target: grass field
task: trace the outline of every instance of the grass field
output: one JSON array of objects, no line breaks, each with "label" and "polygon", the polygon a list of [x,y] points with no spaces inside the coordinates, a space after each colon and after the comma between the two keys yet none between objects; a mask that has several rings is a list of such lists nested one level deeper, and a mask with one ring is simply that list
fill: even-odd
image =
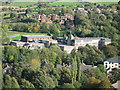
[{"label": "grass field", "polygon": [[38,12],[33,12],[30,14],[38,14]]},{"label": "grass field", "polygon": [[18,6],[27,7],[25,6],[36,4],[38,2],[13,2],[9,4],[6,5],[9,6],[17,6],[20,7]]},{"label": "grass field", "polygon": [[[74,5],[72,6],[83,5],[86,3],[76,2],[54,2],[49,4],[52,6],[63,6],[61,5],[67,6]],[[119,2],[95,2],[97,3],[109,5],[112,4],[117,4]]]},{"label": "grass field", "polygon": [[[10,37],[12,40],[20,40],[22,35],[41,35],[42,34],[43,35],[42,33],[25,33],[25,32],[8,31],[7,36]],[[45,34],[44,34],[45,35]],[[12,37],[13,36],[13,37]]]},{"label": "grass field", "polygon": [[120,0],[82,0],[85,2],[118,2]]},{"label": "grass field", "polygon": [[99,2],[97,3],[109,5],[113,4],[117,4],[119,2]]},{"label": "grass field", "polygon": [[74,6],[79,5],[83,5],[85,3],[75,2],[54,2],[49,4],[52,6],[63,6],[61,5],[68,6],[73,5]]}]

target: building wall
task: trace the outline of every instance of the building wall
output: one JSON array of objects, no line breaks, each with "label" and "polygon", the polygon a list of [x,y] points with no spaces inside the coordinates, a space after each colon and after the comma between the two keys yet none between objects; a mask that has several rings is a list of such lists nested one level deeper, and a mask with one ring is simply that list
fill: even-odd
[{"label": "building wall", "polygon": [[99,40],[90,40],[86,41],[82,40],[76,40],[72,42],[72,45],[75,46],[86,46],[87,44],[93,46],[98,46],[99,42]]},{"label": "building wall", "polygon": [[22,37],[21,40],[25,42],[35,40],[47,40],[52,39],[52,37],[48,37],[36,38],[30,38]]},{"label": "building wall", "polygon": [[111,43],[112,42],[105,42],[105,45],[107,45]]}]

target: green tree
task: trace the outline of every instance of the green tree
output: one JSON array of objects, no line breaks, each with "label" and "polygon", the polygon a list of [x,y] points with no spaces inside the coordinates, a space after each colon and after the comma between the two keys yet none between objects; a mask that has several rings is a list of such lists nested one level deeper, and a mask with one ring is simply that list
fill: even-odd
[{"label": "green tree", "polygon": [[51,77],[45,76],[41,75],[43,76],[38,76],[36,79],[35,77],[33,83],[36,88],[55,88],[55,83]]},{"label": "green tree", "polygon": [[70,83],[65,83],[61,86],[59,87],[61,88],[76,88]]},{"label": "green tree", "polygon": [[25,68],[22,72],[22,78],[27,79],[25,80],[31,81],[35,73],[35,70],[31,68],[27,67],[29,68]]},{"label": "green tree", "polygon": [[13,76],[11,79],[11,88],[20,88],[20,87],[17,81]]},{"label": "green tree", "polygon": [[6,46],[4,49],[5,58],[7,61],[8,62],[14,62],[14,63],[18,62],[19,53],[18,48],[17,48],[13,46]]},{"label": "green tree", "polygon": [[115,69],[112,70],[108,75],[108,77],[110,81],[112,84],[118,82],[116,81],[120,80],[120,70],[115,68]]},{"label": "green tree", "polygon": [[5,44],[9,44],[10,43],[10,39],[7,35],[9,29],[8,25],[4,24],[3,23],[1,27],[2,31],[2,37],[0,37],[0,39],[2,42],[0,43]]},{"label": "green tree", "polygon": [[106,70],[104,66],[105,65],[99,64],[97,65],[101,72],[106,73]]},{"label": "green tree", "polygon": [[35,88],[33,84],[30,82],[24,79],[21,79],[20,82],[20,87],[23,88]]},{"label": "green tree", "polygon": [[8,75],[6,75],[4,79],[4,86],[2,87],[7,88],[11,88],[11,83],[12,85],[11,81],[11,77]]},{"label": "green tree", "polygon": [[64,66],[61,70],[61,73],[60,76],[61,74],[60,83],[62,86],[63,82],[66,83],[71,83],[72,81],[72,77],[71,70],[65,67]]},{"label": "green tree", "polygon": [[96,77],[91,77],[89,80],[89,86],[90,88],[94,88],[98,87],[98,86],[100,82],[100,80],[95,78]]},{"label": "green tree", "polygon": [[114,46],[108,45],[110,46],[106,46],[102,48],[103,52],[107,59],[108,58],[114,57],[118,56],[118,51],[116,47]]},{"label": "green tree", "polygon": [[110,88],[111,84],[109,80],[110,79],[103,79],[105,80],[101,80],[101,82],[100,82],[98,87],[101,88]]},{"label": "green tree", "polygon": [[10,17],[13,18],[19,17],[18,16],[18,14],[14,12],[12,12],[11,14],[10,12]]},{"label": "green tree", "polygon": [[77,63],[76,58],[75,56],[72,60],[72,73],[71,71],[72,75],[72,84],[76,82],[77,69]]}]

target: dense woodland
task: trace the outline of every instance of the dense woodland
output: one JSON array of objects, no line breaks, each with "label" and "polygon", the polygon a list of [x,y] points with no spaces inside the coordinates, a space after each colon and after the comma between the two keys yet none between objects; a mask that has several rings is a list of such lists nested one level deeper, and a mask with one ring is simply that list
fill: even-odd
[{"label": "dense woodland", "polygon": [[[120,56],[120,48],[119,43],[120,45],[120,40],[119,36],[120,34],[119,29],[120,31],[119,22],[120,18],[119,13],[120,7],[120,3],[119,3],[115,5],[104,5],[89,3],[90,4],[79,5],[75,7],[74,6],[70,6],[68,7],[64,6],[54,7],[54,8],[48,4],[44,3],[45,4],[38,3],[37,5],[37,9],[28,7],[26,10],[22,9],[14,10],[12,8],[10,13],[5,13],[4,12],[3,17],[9,14],[11,19],[7,20],[5,19],[7,18],[3,18],[2,27],[2,44],[5,45],[3,49],[3,54],[2,52],[3,58],[2,60],[3,64],[3,68],[6,64],[6,63],[13,67],[13,70],[7,74],[4,75],[3,82],[3,88],[97,88],[95,87],[102,88],[110,88],[112,83],[113,84],[118,80],[120,80],[120,70],[117,69],[113,70],[108,76],[103,65],[103,63],[104,59],[113,57],[117,57]],[[91,46],[87,45],[84,47],[79,47],[77,52],[75,49],[69,54],[65,51],[63,51],[57,46],[53,46],[49,48],[47,48],[31,50],[20,47],[11,46],[9,45],[10,41],[10,40],[7,36],[7,34],[9,30],[21,32],[38,33],[46,33],[49,35],[53,36],[54,40],[57,37],[61,36],[63,37],[67,36],[68,32],[71,31],[74,36],[81,37],[106,37],[112,39],[112,43],[111,44],[107,46],[103,46],[100,48],[96,48],[95,46]],[[38,21],[33,18],[28,18],[27,19],[26,14],[30,14],[33,12],[37,12],[40,14],[51,14],[64,15],[65,13],[69,13],[72,15],[74,15],[74,19],[73,26],[69,28],[66,28],[66,25],[61,25],[56,21],[52,24],[43,23],[39,23]],[[99,68],[84,70],[86,71],[81,71],[81,67],[80,66],[84,63],[90,65],[96,66]],[[79,8],[77,7],[85,8],[85,10],[89,12],[88,13],[87,15],[82,14],[81,12],[73,13],[73,10]],[[25,14],[17,14],[20,12],[25,12]],[[7,11],[8,9],[3,8],[4,11]],[[97,9],[98,7],[101,11],[100,13]],[[116,11],[118,12],[114,12],[114,10]]]},{"label": "dense woodland", "polygon": [[[103,52],[96,48],[97,47],[89,46],[83,47],[79,47],[79,49],[76,53],[74,49],[71,53],[72,54],[68,54],[64,51],[60,51],[62,50],[57,46],[53,46],[49,48],[33,50],[25,49],[8,46],[4,48],[4,58],[3,62],[5,63],[5,62],[13,64],[13,70],[10,74],[5,76],[4,79],[4,84],[6,85],[2,85],[6,88],[20,88],[18,87],[25,88],[70,88],[89,88],[93,87],[94,88],[97,86],[102,88],[106,88],[110,87],[111,84],[109,79],[107,78],[106,71],[103,65],[97,63],[102,63],[105,57],[107,57],[109,56],[105,56],[104,51]],[[99,67],[97,68],[84,71],[81,71],[81,67],[80,66],[82,63],[83,61],[86,65],[87,64],[97,65]],[[67,66],[61,67],[57,67],[57,65],[62,65],[64,64]],[[115,78],[115,81],[112,81],[113,79],[111,81],[111,82],[115,82],[117,78],[116,76],[112,77]],[[69,65],[71,68],[66,67]],[[11,83],[16,83],[11,85],[10,86]],[[16,86],[11,86],[14,85]]]}]

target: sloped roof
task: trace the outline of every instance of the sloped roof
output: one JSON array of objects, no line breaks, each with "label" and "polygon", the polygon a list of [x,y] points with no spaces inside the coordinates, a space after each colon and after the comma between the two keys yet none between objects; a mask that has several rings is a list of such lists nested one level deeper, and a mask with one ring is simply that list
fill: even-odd
[{"label": "sloped roof", "polygon": [[114,58],[105,59],[105,61],[107,61],[113,63],[120,63],[120,57],[112,57]]}]

